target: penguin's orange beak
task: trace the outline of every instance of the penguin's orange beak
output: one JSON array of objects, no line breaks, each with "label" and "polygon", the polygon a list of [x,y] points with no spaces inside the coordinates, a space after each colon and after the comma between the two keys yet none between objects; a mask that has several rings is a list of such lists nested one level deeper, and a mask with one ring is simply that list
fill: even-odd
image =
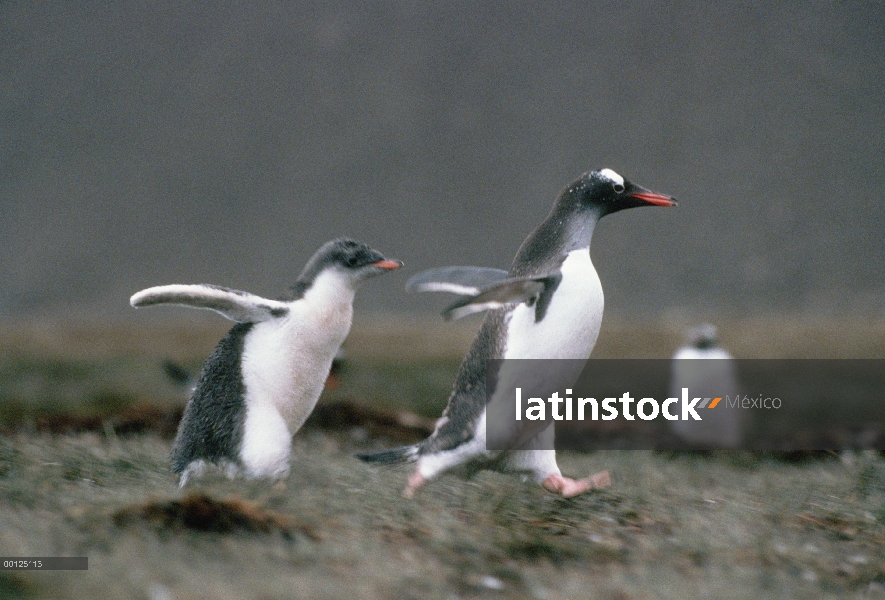
[{"label": "penguin's orange beak", "polygon": [[395,270],[403,266],[403,264],[401,261],[397,261],[384,259],[370,264],[372,266],[387,270]]},{"label": "penguin's orange beak", "polygon": [[660,194],[658,194],[651,192],[636,192],[629,194],[629,196],[637,199],[652,205],[665,207],[676,206],[677,202],[674,198]]}]

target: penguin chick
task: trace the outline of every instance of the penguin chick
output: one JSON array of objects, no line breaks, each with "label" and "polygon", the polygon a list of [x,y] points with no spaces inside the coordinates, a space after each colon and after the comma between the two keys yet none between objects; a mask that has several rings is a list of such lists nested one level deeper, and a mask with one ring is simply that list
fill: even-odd
[{"label": "penguin chick", "polygon": [[624,209],[642,206],[675,206],[675,200],[632,183],[610,169],[586,172],[561,192],[546,219],[522,242],[509,271],[474,267],[447,267],[419,273],[407,282],[407,288],[418,291],[449,291],[463,296],[442,313],[447,320],[482,311],[488,311],[478,333],[459,370],[447,407],[431,436],[416,445],[358,456],[366,462],[387,463],[415,462],[418,466],[409,478],[404,495],[410,498],[421,485],[446,471],[455,470],[468,475],[484,468],[526,475],[550,491],[568,497],[609,485],[609,474],[605,471],[578,481],[561,475],[553,448],[553,427],[541,425],[540,430],[523,431],[527,438],[510,445],[521,450],[488,450],[486,442],[486,408],[502,405],[505,386],[499,380],[502,373],[490,373],[489,382],[495,382],[487,394],[487,362],[491,359],[588,359],[595,344],[601,324],[603,309],[602,287],[590,257],[590,241],[596,224],[602,217]]},{"label": "penguin chick", "polygon": [[182,488],[191,476],[200,474],[209,463],[223,468],[229,476],[284,478],[288,475],[292,436],[301,427],[314,408],[337,352],[351,328],[355,288],[364,280],[399,268],[403,263],[387,259],[367,245],[346,238],[328,241],[312,256],[286,297],[278,300],[267,299],[245,292],[212,285],[165,285],[142,290],[129,299],[133,307],[174,304],[213,310],[236,322],[205,363],[196,386],[188,402],[172,449],[172,470],[179,475]]}]

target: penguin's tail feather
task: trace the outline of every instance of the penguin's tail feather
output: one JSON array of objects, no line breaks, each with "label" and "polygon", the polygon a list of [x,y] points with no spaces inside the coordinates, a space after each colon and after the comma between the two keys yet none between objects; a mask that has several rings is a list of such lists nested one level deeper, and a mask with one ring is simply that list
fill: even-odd
[{"label": "penguin's tail feather", "polygon": [[361,460],[368,463],[389,464],[401,464],[415,462],[418,456],[418,446],[403,446],[405,447],[396,448],[373,453],[358,454],[357,457]]}]

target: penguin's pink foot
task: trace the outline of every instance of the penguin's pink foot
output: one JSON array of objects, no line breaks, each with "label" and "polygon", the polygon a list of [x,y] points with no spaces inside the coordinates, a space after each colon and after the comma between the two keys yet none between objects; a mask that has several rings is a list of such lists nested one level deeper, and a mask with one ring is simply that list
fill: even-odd
[{"label": "penguin's pink foot", "polygon": [[402,493],[403,497],[410,499],[412,498],[417,490],[427,482],[427,480],[420,472],[416,470],[408,478],[406,487]]},{"label": "penguin's pink foot", "polygon": [[543,487],[549,491],[560,494],[567,499],[584,493],[592,489],[599,489],[607,487],[611,484],[610,474],[607,470],[594,474],[588,478],[577,480],[571,479],[558,474],[551,475],[542,482]]}]

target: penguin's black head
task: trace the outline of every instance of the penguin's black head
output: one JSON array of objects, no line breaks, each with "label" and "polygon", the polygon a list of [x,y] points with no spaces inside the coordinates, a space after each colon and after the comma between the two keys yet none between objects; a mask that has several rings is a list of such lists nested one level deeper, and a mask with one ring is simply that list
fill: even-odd
[{"label": "penguin's black head", "polygon": [[653,192],[629,181],[610,169],[602,169],[586,173],[568,187],[560,196],[560,205],[569,210],[591,210],[601,217],[625,209],[643,206],[674,206],[678,204],[674,198]]},{"label": "penguin's black head", "polygon": [[365,244],[348,239],[339,239],[329,243],[329,262],[347,271],[366,273],[375,275],[400,268],[403,262],[386,259],[381,253]]},{"label": "penguin's black head", "polygon": [[343,273],[353,280],[360,280],[379,275],[400,268],[403,263],[399,261],[386,259],[381,253],[365,244],[349,239],[343,238],[330,241],[323,245],[312,257],[300,279],[314,279],[318,274],[327,269],[334,269]]},{"label": "penguin's black head", "polygon": [[703,324],[698,326],[690,328],[686,334],[686,340],[687,344],[697,349],[709,349],[718,346],[717,329],[714,325],[708,324]]}]

